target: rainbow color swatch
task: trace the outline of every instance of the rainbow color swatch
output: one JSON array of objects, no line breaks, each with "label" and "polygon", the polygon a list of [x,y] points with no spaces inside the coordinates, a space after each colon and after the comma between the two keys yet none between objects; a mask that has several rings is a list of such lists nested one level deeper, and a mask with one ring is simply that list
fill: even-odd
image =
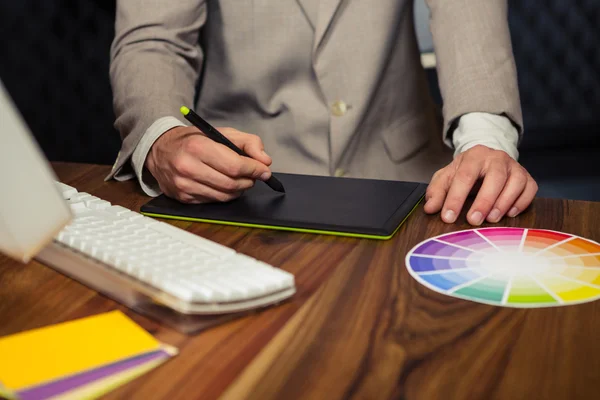
[{"label": "rainbow color swatch", "polygon": [[459,298],[487,304],[509,307],[524,308],[560,306],[588,302],[600,298],[600,244],[574,235],[549,230],[495,227],[454,232],[427,239],[416,246],[406,255],[406,264],[409,272],[418,282],[437,292]]}]

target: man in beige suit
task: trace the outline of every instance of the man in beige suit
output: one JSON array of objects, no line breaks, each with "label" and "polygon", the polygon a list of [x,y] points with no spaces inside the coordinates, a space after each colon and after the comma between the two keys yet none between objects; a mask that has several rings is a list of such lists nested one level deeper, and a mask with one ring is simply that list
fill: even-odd
[{"label": "man in beige suit", "polygon": [[[117,127],[124,142],[109,179],[138,179],[146,194],[153,196],[163,193],[185,202],[228,201],[238,196],[258,179],[267,179],[272,171],[311,174],[430,182],[426,197],[425,212],[440,212],[444,221],[454,223],[474,185],[484,179],[467,219],[473,225],[519,214],[530,204],[538,187],[518,161],[517,145],[523,129],[515,69],[507,23],[507,0],[428,0],[441,90],[444,99],[443,122],[440,126],[427,86],[414,30],[412,0],[193,0],[167,1],[117,0],[116,34],[111,53],[111,71]],[[177,112],[182,105],[194,105],[197,112],[253,157],[244,158],[203,136],[196,128],[186,126]]]}]

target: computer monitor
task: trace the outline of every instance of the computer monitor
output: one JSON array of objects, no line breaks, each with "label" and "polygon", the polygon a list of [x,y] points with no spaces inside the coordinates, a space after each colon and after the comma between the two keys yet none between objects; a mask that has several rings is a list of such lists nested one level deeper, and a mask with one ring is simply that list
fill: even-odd
[{"label": "computer monitor", "polygon": [[54,173],[2,82],[0,80],[0,252],[23,263],[27,262],[52,241],[53,237],[67,224],[71,221],[72,213],[55,184],[56,178]]}]

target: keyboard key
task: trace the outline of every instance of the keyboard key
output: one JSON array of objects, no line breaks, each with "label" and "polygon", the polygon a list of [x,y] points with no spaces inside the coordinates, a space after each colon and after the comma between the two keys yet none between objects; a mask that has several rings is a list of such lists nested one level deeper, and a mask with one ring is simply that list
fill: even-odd
[{"label": "keyboard key", "polygon": [[97,198],[93,198],[95,199],[88,200],[86,199],[85,203],[88,208],[96,210],[104,209],[109,207],[112,205],[107,201],[101,200]]},{"label": "keyboard key", "polygon": [[59,192],[61,192],[64,199],[68,199],[72,196],[78,193],[76,189],[70,186],[60,182],[55,182],[57,188],[58,188]]},{"label": "keyboard key", "polygon": [[207,251],[213,254],[233,254],[236,252],[231,249],[214,242],[210,241],[199,236],[168,224],[160,222],[162,223],[149,226],[151,229],[170,237],[181,241],[182,242]]}]

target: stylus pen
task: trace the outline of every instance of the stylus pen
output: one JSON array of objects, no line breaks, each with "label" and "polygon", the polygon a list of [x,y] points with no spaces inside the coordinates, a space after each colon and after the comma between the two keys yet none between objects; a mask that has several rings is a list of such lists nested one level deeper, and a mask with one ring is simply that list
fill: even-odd
[{"label": "stylus pen", "polygon": [[[193,111],[183,105],[180,110],[187,120],[199,129],[208,137],[214,141],[223,144],[238,154],[242,156],[251,158],[212,126]],[[285,190],[281,182],[272,175],[265,183],[274,190],[280,192],[285,193]]]}]

